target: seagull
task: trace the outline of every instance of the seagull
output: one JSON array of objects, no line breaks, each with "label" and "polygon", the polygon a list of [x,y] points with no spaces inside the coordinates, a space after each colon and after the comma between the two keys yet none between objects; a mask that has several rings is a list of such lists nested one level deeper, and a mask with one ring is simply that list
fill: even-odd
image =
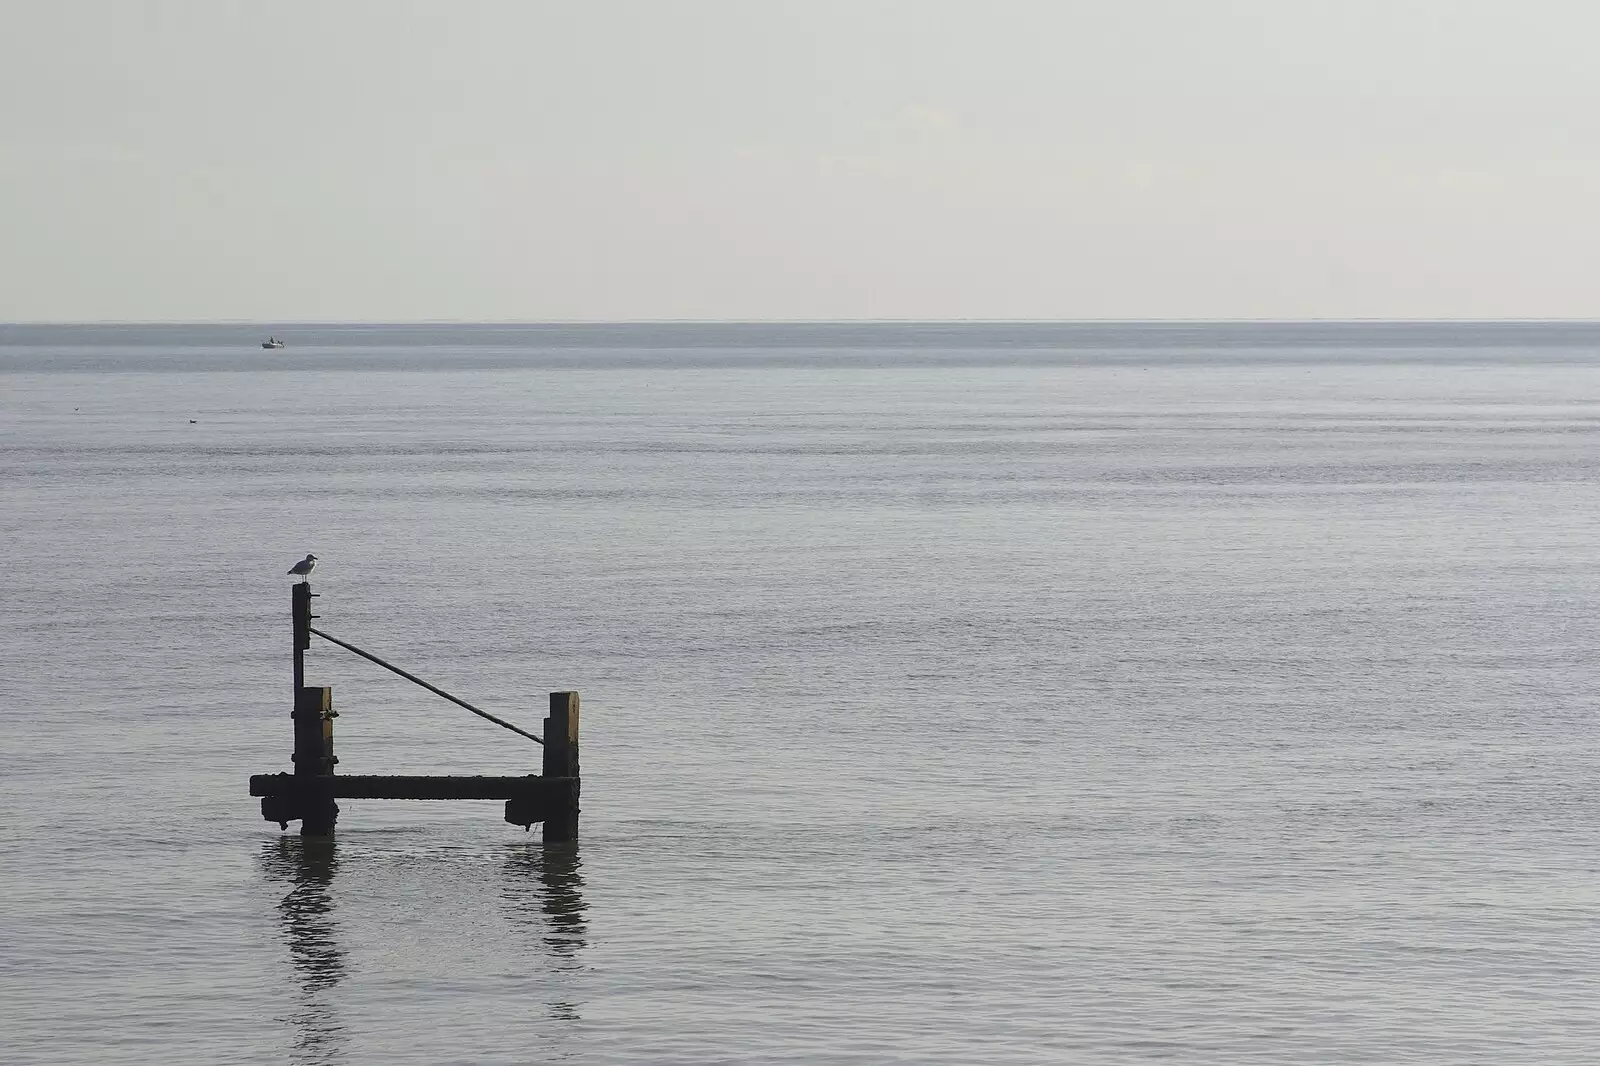
[{"label": "seagull", "polygon": [[305,558],[292,566],[286,573],[293,575],[299,575],[304,582],[316,565],[316,555],[308,554]]}]

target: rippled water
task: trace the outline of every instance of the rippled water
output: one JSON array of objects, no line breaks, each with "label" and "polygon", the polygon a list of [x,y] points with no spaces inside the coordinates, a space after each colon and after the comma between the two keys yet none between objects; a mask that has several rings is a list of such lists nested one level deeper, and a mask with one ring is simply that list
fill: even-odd
[{"label": "rippled water", "polygon": [[[1600,326],[1402,326],[298,327],[282,352],[262,352],[250,327],[0,327],[0,528],[9,564],[1,605],[0,1058],[27,1063],[843,1062],[1592,1063],[1600,1054],[1600,796],[1594,784],[1600,597]],[[319,624],[523,725],[536,728],[549,689],[582,691],[585,787],[581,845],[564,851],[501,822],[500,804],[344,802],[337,843],[317,849],[261,820],[244,778],[289,768],[288,563],[316,551]],[[334,689],[342,772],[535,772],[538,750],[333,647],[318,645],[307,673]]]}]

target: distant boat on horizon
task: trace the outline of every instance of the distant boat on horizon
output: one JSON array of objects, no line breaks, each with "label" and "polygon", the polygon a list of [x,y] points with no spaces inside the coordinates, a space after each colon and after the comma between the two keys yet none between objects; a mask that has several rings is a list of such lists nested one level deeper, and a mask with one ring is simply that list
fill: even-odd
[{"label": "distant boat on horizon", "polygon": [[285,343],[274,336],[261,343],[262,349],[281,349],[285,347]]}]

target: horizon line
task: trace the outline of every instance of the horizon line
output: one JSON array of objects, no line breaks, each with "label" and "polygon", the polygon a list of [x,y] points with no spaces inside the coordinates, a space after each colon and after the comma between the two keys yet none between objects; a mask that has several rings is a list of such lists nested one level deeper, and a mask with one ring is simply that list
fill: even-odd
[{"label": "horizon line", "polygon": [[1018,318],[834,318],[760,319],[630,318],[606,319],[329,319],[285,320],[231,319],[68,319],[0,320],[0,328],[52,326],[71,327],[104,326],[230,326],[267,328],[377,326],[493,326],[518,327],[567,326],[658,326],[679,325],[716,326],[916,325],[1310,325],[1600,325],[1600,318],[1567,317],[1511,318]]}]

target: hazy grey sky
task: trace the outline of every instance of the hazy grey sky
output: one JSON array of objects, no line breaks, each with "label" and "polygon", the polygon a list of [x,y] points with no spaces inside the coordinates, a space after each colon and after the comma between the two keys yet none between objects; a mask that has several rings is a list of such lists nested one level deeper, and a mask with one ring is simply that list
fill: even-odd
[{"label": "hazy grey sky", "polygon": [[0,0],[0,320],[570,320],[574,319],[1600,317],[1600,5],[1590,0],[1185,0],[666,2],[89,2]]}]

